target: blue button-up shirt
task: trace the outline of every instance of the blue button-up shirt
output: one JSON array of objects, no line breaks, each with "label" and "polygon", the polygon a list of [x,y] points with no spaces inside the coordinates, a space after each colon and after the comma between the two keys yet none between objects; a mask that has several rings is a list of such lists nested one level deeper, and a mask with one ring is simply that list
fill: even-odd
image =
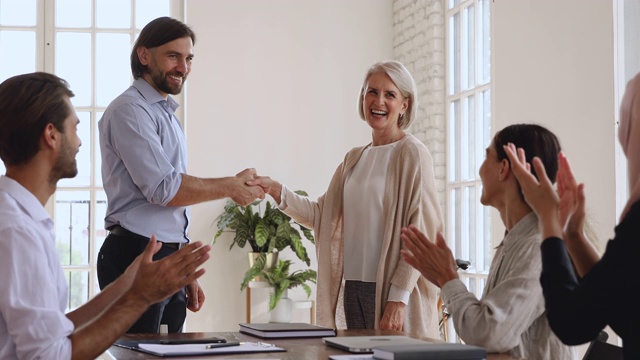
[{"label": "blue button-up shirt", "polygon": [[166,100],[144,79],[140,78],[134,81],[131,87],[111,102],[98,124],[102,164],[102,179],[108,202],[105,220],[105,229],[118,224],[130,231],[148,237],[155,233],[159,241],[168,242],[188,242],[189,208],[185,207],[166,206],[176,194],[181,184],[181,174],[186,173],[187,163],[187,153],[185,137],[175,112],[179,105],[170,95]]}]

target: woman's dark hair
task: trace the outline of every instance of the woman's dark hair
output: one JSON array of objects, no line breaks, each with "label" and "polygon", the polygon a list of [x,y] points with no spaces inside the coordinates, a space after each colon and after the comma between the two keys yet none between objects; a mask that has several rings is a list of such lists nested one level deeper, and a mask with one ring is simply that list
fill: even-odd
[{"label": "woman's dark hair", "polygon": [[195,45],[196,37],[194,32],[185,24],[175,19],[168,17],[161,17],[153,20],[146,25],[141,31],[134,45],[130,56],[131,62],[131,68],[134,79],[137,79],[145,73],[147,66],[143,65],[138,58],[137,49],[143,47],[150,49],[163,45],[174,40],[189,36]]},{"label": "woman's dark hair", "polygon": [[[526,161],[531,164],[534,157],[540,158],[545,168],[546,173],[552,183],[555,183],[558,166],[557,156],[561,149],[560,144],[556,136],[546,128],[539,125],[531,124],[515,124],[506,127],[498,132],[494,137],[493,141],[499,161],[505,159],[509,160],[503,147],[509,143],[513,143],[516,147],[524,149],[526,156]],[[531,166],[531,172],[537,179],[538,177],[533,166]]]},{"label": "woman's dark hair", "polygon": [[23,165],[32,159],[40,149],[40,139],[44,129],[49,123],[53,124],[58,131],[63,132],[65,119],[70,115],[70,108],[64,97],[74,97],[66,81],[52,74],[41,72],[13,76],[0,84],[0,157],[6,166],[15,165]]}]

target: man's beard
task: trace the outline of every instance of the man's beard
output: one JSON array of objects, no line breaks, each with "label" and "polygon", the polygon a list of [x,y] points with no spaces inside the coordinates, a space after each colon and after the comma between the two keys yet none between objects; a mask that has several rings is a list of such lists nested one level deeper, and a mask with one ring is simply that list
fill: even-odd
[{"label": "man's beard", "polygon": [[176,95],[180,93],[187,77],[182,74],[172,74],[170,75],[178,76],[182,77],[182,81],[179,85],[177,84],[170,84],[167,78],[169,74],[165,73],[161,71],[158,71],[151,74],[152,80],[158,89],[167,94]]},{"label": "man's beard", "polygon": [[77,152],[72,149],[67,140],[66,135],[62,135],[62,149],[53,167],[49,176],[49,181],[55,184],[58,180],[65,178],[72,178],[76,176],[78,172],[77,165],[75,157]]}]

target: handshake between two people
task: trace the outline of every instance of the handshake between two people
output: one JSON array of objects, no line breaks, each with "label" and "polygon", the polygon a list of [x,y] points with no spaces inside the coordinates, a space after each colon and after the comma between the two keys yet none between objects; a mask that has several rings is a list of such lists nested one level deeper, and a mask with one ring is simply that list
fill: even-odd
[{"label": "handshake between two people", "polygon": [[[136,258],[121,277],[120,282],[124,288],[136,293],[140,299],[149,304],[158,302],[175,293],[186,286],[193,283],[204,274],[205,269],[197,269],[210,257],[209,253],[211,246],[198,241],[193,242],[185,246],[173,254],[155,262],[153,257],[163,245],[152,235],[151,240],[142,254]],[[252,168],[247,168],[236,175],[233,179],[236,185],[235,195],[231,197],[238,204],[245,206],[258,199],[264,199],[265,194],[270,194],[279,204],[281,188],[281,184],[265,176],[258,176],[256,170]]]},{"label": "handshake between two people", "polygon": [[233,201],[242,206],[249,205],[257,199],[264,199],[265,194],[269,194],[279,205],[281,201],[280,197],[281,195],[282,185],[276,181],[267,176],[259,176],[255,168],[248,168],[235,175],[237,187],[237,191],[231,197]]},{"label": "handshake between two people", "polygon": [[[136,258],[121,277],[120,283],[123,288],[136,292],[140,298],[151,304],[162,300],[178,291],[182,288],[193,283],[204,274],[205,269],[198,269],[210,256],[211,246],[198,241],[190,243],[174,253],[160,260],[154,261],[153,257],[163,245],[152,235],[151,240],[142,254]],[[232,200],[243,206],[250,204],[257,199],[264,199],[265,194],[270,194],[279,204],[281,188],[281,184],[265,176],[258,176],[255,168],[247,168],[229,179],[233,182]]]}]

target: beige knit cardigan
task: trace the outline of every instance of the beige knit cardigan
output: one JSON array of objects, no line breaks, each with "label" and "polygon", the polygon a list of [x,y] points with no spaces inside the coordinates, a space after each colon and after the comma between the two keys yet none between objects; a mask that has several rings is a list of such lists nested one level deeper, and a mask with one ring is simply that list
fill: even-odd
[{"label": "beige knit cardigan", "polygon": [[[430,240],[434,240],[437,232],[443,231],[442,213],[438,202],[431,155],[425,145],[408,133],[394,148],[385,185],[384,208],[385,229],[376,278],[376,301],[375,324],[378,329],[392,282],[400,288],[410,292],[410,299],[405,311],[404,332],[435,338],[439,338],[437,308],[437,288],[401,259],[400,251],[402,244],[400,236],[401,227],[413,224],[426,233]],[[317,294],[317,321],[319,325],[344,329],[346,325],[342,309],[338,307],[343,283],[343,193],[345,178],[358,161],[367,146],[350,149],[336,171],[325,194],[314,201],[296,194],[285,187],[283,211],[303,225],[313,229],[315,234],[318,265]]]}]

